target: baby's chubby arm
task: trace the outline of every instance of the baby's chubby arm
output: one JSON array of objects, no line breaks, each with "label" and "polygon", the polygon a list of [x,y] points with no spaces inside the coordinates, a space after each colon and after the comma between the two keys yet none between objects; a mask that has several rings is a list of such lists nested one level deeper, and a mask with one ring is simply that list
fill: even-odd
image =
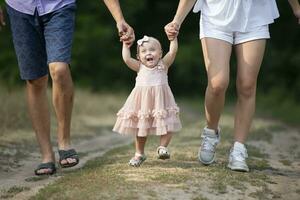
[{"label": "baby's chubby arm", "polygon": [[164,56],[162,60],[163,60],[163,63],[167,66],[165,67],[169,67],[174,61],[177,53],[178,46],[178,42],[177,37],[175,38],[174,39],[170,41],[170,45],[168,53]]},{"label": "baby's chubby arm", "polygon": [[123,41],[122,53],[122,57],[127,66],[131,69],[135,71],[138,71],[139,70],[139,66],[140,62],[137,60],[131,57],[130,47],[124,42]]}]

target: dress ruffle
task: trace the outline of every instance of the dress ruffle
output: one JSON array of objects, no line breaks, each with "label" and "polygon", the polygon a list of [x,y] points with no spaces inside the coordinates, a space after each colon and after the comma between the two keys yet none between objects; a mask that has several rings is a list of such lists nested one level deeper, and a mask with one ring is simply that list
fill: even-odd
[{"label": "dress ruffle", "polygon": [[123,134],[133,134],[137,136],[144,137],[150,134],[160,135],[164,135],[170,132],[175,132],[181,130],[181,123],[179,117],[179,109],[175,101],[172,93],[168,85],[160,85],[158,86],[136,86],[131,93],[127,99],[124,105],[117,114],[117,120],[113,129],[113,131]]}]

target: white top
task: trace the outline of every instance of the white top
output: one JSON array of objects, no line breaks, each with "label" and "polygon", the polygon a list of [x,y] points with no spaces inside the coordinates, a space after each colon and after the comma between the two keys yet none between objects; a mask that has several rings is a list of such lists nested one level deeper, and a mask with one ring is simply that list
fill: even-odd
[{"label": "white top", "polygon": [[146,65],[141,64],[136,78],[136,86],[155,86],[168,84],[168,81],[167,70],[162,61],[159,61],[159,62],[155,67],[151,68],[144,66]]},{"label": "white top", "polygon": [[278,9],[275,0],[197,0],[197,1],[194,7],[193,12],[199,12],[201,9],[201,19],[204,23],[208,23],[214,26],[219,27],[226,30],[244,32],[252,28],[273,23],[275,18],[279,17]]}]

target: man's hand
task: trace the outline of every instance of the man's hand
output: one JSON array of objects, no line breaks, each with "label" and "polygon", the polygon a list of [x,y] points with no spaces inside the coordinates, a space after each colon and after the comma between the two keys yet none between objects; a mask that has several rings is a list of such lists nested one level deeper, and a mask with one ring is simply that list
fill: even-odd
[{"label": "man's hand", "polygon": [[165,31],[165,32],[167,35],[168,39],[172,41],[173,40],[178,36],[179,32],[179,30],[180,26],[175,22],[171,22],[169,23],[164,27]]},{"label": "man's hand", "polygon": [[0,30],[3,28],[1,27],[6,25],[4,18],[3,10],[2,9],[0,5]]},{"label": "man's hand", "polygon": [[120,39],[121,42],[124,42],[129,48],[132,45],[135,39],[135,36],[133,28],[126,23],[125,21],[120,21],[122,22],[118,22],[117,25],[118,32]]},{"label": "man's hand", "polygon": [[294,14],[298,20],[298,24],[300,24],[300,9],[297,10],[296,11],[295,9]]}]

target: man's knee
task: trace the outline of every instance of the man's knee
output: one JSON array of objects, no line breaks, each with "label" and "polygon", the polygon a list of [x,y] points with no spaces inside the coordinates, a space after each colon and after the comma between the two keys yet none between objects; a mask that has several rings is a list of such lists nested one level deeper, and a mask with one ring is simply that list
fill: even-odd
[{"label": "man's knee", "polygon": [[26,81],[27,85],[30,89],[38,89],[38,90],[46,88],[48,83],[48,75],[46,75],[37,79],[32,80],[28,80]]},{"label": "man's knee", "polygon": [[55,63],[50,63],[49,66],[50,74],[53,82],[60,84],[64,84],[65,82],[70,80],[71,77],[68,64],[66,63],[57,62]]}]

